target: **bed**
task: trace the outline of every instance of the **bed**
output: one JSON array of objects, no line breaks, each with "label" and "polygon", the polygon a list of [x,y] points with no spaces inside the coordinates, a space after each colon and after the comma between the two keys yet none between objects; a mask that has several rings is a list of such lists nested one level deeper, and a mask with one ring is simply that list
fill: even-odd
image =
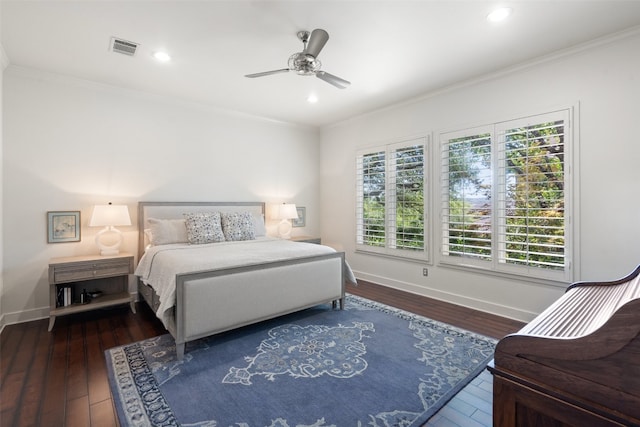
[{"label": "bed", "polygon": [[[356,281],[342,253],[326,246],[267,237],[264,223],[265,205],[260,202],[221,203],[217,202],[140,202],[138,206],[138,265],[136,269],[139,296],[151,307],[175,340],[177,357],[182,361],[187,342],[325,303],[343,308],[345,292],[345,280]],[[219,220],[222,230],[216,228]]]}]

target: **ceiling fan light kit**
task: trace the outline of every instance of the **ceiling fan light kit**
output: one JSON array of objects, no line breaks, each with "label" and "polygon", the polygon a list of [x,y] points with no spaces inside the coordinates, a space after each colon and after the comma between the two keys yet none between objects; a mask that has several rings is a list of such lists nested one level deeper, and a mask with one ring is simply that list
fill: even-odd
[{"label": "ceiling fan light kit", "polygon": [[328,33],[322,29],[315,29],[310,33],[307,31],[298,31],[297,36],[303,43],[304,47],[303,51],[295,53],[288,58],[288,68],[250,74],[244,77],[253,78],[260,77],[292,71],[299,75],[306,76],[314,75],[318,78],[338,88],[343,89],[349,86],[350,82],[341,78],[321,70],[322,63],[317,57],[329,39]]}]

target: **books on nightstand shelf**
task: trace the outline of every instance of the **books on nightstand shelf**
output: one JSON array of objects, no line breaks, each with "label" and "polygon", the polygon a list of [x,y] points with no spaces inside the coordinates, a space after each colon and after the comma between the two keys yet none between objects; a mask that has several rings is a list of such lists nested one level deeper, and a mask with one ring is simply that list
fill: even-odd
[{"label": "books on nightstand shelf", "polygon": [[65,307],[71,305],[73,302],[73,291],[72,287],[64,287],[60,286],[62,287],[58,287],[57,298],[57,307]]},{"label": "books on nightstand shelf", "polygon": [[[84,288],[78,299],[75,289],[71,286],[58,286],[57,296],[56,307],[66,307],[72,305],[76,303],[85,304],[90,302],[91,298],[90,294]],[[101,292],[96,292],[97,295]]]}]

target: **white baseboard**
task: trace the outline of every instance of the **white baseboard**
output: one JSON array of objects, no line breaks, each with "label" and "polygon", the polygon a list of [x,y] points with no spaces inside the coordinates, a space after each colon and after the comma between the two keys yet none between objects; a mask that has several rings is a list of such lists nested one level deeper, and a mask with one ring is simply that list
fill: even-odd
[{"label": "white baseboard", "polygon": [[354,271],[356,278],[395,289],[443,301],[492,314],[524,322],[528,322],[534,319],[537,315],[537,313],[522,310],[494,303],[489,301],[477,299],[432,288],[421,285],[420,286],[410,283],[358,271]]},{"label": "white baseboard", "polygon": [[45,319],[49,317],[49,306],[44,307],[16,312],[8,313],[4,313],[0,319],[0,331],[4,329],[5,326],[15,324],[38,320]]}]

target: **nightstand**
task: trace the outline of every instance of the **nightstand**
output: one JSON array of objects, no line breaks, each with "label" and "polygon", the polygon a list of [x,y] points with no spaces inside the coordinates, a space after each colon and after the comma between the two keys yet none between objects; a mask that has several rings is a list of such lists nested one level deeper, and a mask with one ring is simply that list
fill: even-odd
[{"label": "nightstand", "polygon": [[321,244],[321,238],[319,237],[305,236],[294,236],[289,240],[296,242],[301,242],[317,244]]},{"label": "nightstand", "polygon": [[126,253],[122,253],[112,256],[82,256],[55,258],[51,259],[49,265],[50,311],[49,332],[53,328],[56,317],[76,313],[88,311],[121,304],[130,304],[131,310],[135,313],[135,302],[128,288],[129,284],[129,275],[134,273],[133,255]]}]

